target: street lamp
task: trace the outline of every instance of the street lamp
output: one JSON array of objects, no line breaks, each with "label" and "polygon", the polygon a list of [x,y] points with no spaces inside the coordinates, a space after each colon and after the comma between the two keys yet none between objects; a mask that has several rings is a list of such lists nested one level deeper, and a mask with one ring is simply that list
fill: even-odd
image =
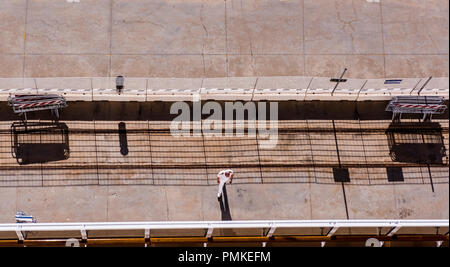
[{"label": "street lamp", "polygon": [[124,87],[124,77],[120,75],[121,76],[117,76],[116,79],[116,88],[119,94],[120,94],[122,90]]}]

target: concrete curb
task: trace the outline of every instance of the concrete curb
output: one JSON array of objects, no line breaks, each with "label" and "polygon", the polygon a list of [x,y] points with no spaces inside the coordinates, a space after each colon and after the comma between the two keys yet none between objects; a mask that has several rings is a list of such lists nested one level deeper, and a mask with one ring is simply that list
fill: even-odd
[{"label": "concrete curb", "polygon": [[192,101],[194,96],[199,95],[202,100],[257,101],[302,101],[306,100],[341,101],[389,100],[394,96],[405,95],[442,96],[449,100],[449,77],[427,78],[366,79],[349,79],[338,84],[325,77],[279,76],[272,77],[238,77],[216,78],[129,78],[125,77],[124,88],[119,95],[116,89],[114,77],[66,77],[44,78],[0,78],[0,101],[6,101],[9,95],[22,94],[52,94],[56,93],[64,96],[69,101]]}]

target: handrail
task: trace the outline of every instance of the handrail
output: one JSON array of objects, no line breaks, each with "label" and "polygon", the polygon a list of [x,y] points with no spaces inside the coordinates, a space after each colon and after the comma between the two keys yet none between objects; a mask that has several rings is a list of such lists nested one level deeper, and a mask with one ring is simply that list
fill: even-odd
[{"label": "handrail", "polygon": [[269,228],[273,227],[280,228],[300,228],[347,227],[443,227],[449,227],[449,219],[425,220],[399,220],[393,219],[391,220],[259,220],[237,221],[185,221],[125,222],[84,222],[62,223],[42,223],[8,224],[0,224],[0,232],[15,231],[54,231],[109,230],[130,230],[161,229],[165,230],[176,229],[208,229],[212,228],[217,229],[244,228]]}]

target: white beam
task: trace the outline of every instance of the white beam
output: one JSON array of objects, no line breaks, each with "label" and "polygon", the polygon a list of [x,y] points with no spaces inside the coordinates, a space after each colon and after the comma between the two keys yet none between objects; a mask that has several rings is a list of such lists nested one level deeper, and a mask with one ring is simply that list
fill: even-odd
[{"label": "white beam", "polygon": [[209,238],[211,237],[214,229],[213,227],[209,227],[207,231],[206,237]]},{"label": "white beam", "polygon": [[[146,228],[144,232],[144,237],[146,241],[150,239],[150,229]],[[145,247],[146,247],[148,246],[147,242],[145,242]]]},{"label": "white beam", "polygon": [[388,232],[387,236],[393,236],[401,227],[402,226],[398,226],[394,227],[391,231]]},{"label": "white beam", "polygon": [[273,226],[269,229],[269,230],[266,236],[268,237],[272,237],[274,232],[276,231],[277,227]]},{"label": "white beam", "polygon": [[15,231],[17,235],[19,240],[23,241],[24,239],[24,237],[22,232],[23,231],[17,230]]},{"label": "white beam", "polygon": [[85,228],[83,226],[80,230],[81,234],[83,240],[87,240],[87,232]]},{"label": "white beam", "polygon": [[334,226],[336,227],[331,228],[327,235],[328,237],[333,236],[335,232],[340,228],[338,227]]},{"label": "white beam", "polygon": [[[431,228],[440,227],[448,227],[450,221],[448,220],[303,220],[275,220],[271,221],[265,220],[258,221],[254,220],[244,221],[172,221],[150,222],[94,222],[72,223],[36,223],[22,224],[20,229],[24,232],[33,231],[82,231],[116,230],[175,229],[207,229],[210,231],[215,228],[221,229],[242,228],[248,229],[263,228],[331,228],[345,227],[366,228],[375,228],[379,227],[388,228],[394,228],[389,234],[393,234],[402,227],[427,227]],[[17,229],[17,224],[0,224],[0,232],[15,232]]]}]

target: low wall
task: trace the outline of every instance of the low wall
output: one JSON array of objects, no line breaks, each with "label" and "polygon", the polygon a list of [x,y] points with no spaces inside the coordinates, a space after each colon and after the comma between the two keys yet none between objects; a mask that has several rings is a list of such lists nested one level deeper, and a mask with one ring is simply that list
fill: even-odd
[{"label": "low wall", "polygon": [[268,100],[275,101],[286,101],[290,100],[301,101],[317,100],[336,101],[345,100],[349,101],[382,100],[389,100],[394,96],[404,95],[439,96],[449,99],[449,77],[430,78],[363,79],[348,79],[338,84],[325,77],[277,76],[275,77],[238,77],[216,78],[129,78],[125,77],[124,88],[120,94],[116,91],[115,77],[84,77],[40,78],[0,78],[0,101],[6,101],[10,94],[61,94],[69,101],[190,101],[200,96],[201,100],[260,101]]}]

